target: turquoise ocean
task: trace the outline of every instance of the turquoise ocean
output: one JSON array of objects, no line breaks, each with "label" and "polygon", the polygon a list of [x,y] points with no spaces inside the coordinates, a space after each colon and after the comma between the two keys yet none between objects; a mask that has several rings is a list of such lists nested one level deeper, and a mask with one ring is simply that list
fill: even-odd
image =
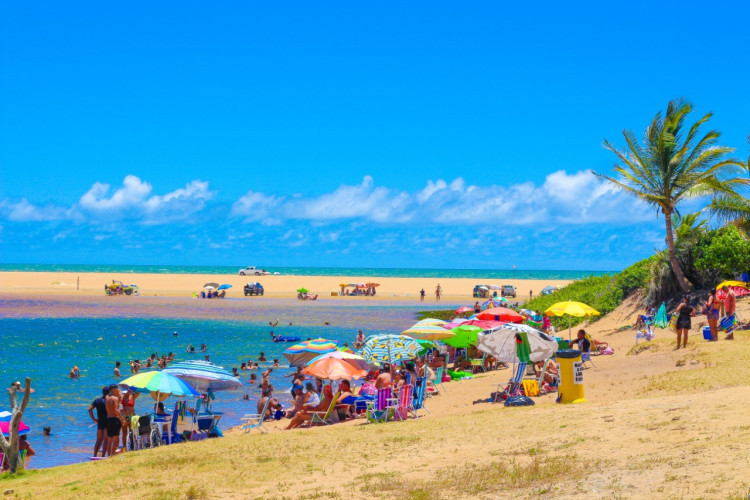
[{"label": "turquoise ocean", "polygon": [[[604,274],[608,271],[582,270],[553,270],[485,269],[391,268],[331,267],[265,267],[258,265],[257,267],[285,275],[306,276],[333,276],[392,277],[396,278],[417,277],[508,279],[573,280]],[[131,273],[180,274],[237,274],[241,266],[186,266],[164,265],[95,265],[73,264],[0,264],[0,271],[53,272],[62,272]]]}]

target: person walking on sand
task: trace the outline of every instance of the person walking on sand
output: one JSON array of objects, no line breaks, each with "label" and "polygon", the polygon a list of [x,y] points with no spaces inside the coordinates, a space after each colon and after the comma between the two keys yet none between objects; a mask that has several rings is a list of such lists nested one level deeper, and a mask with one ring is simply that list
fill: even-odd
[{"label": "person walking on sand", "polygon": [[[721,309],[723,310],[723,315],[730,318],[734,316],[736,309],[736,296],[733,290],[729,287],[725,285],[721,288],[725,295],[725,299],[721,305]],[[726,335],[725,340],[733,340],[733,332],[730,332]]]},{"label": "person walking on sand", "polygon": [[436,300],[436,301],[440,302],[441,298],[442,289],[439,283],[438,284],[435,290]]},{"label": "person walking on sand", "polygon": [[420,301],[423,302],[426,294],[424,289],[422,288],[420,292]]},{"label": "person walking on sand", "polygon": [[676,323],[677,341],[677,345],[675,351],[681,347],[686,348],[688,333],[691,328],[691,317],[695,316],[695,310],[688,302],[688,296],[686,294],[673,314],[678,314],[677,325]]}]

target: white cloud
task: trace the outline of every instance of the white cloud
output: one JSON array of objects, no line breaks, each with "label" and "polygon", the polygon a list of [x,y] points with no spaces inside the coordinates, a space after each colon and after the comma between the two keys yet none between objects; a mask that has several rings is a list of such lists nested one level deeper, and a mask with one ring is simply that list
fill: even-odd
[{"label": "white cloud", "polygon": [[24,198],[16,203],[12,203],[5,200],[0,203],[0,214],[3,214],[8,220],[22,222],[33,221],[37,222],[44,221],[50,221],[64,219],[66,216],[66,210],[61,207],[56,207],[51,205],[43,206],[37,206],[30,203]]},{"label": "white cloud", "polygon": [[652,212],[643,204],[600,180],[588,170],[569,174],[563,170],[548,175],[540,187],[531,182],[507,186],[495,185],[466,185],[464,179],[458,178],[449,183],[442,179],[427,181],[425,188],[413,193],[376,185],[372,177],[366,176],[359,185],[342,185],[332,192],[315,197],[306,198],[298,195],[287,199],[250,191],[235,203],[232,214],[243,216],[247,221],[279,222],[283,220],[307,220],[318,224],[344,220],[377,222],[383,224],[479,225],[486,224],[553,226],[557,224],[579,224],[603,222],[637,222],[653,216]]}]

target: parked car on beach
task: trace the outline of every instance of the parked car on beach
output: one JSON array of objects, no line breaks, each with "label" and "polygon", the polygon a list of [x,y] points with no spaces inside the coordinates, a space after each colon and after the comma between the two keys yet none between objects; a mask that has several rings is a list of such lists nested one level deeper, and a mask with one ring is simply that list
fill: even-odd
[{"label": "parked car on beach", "polygon": [[516,296],[516,290],[515,286],[511,285],[502,285],[501,295],[505,297],[511,297],[515,298]]},{"label": "parked car on beach", "polygon": [[239,273],[240,276],[251,275],[259,276],[263,275],[267,275],[271,274],[267,271],[263,269],[259,269],[253,266],[249,266],[245,268],[240,270]]},{"label": "parked car on beach", "polygon": [[252,283],[254,282],[248,282],[244,287],[244,296],[253,295],[257,295],[264,296],[264,289],[262,285],[258,282]]}]

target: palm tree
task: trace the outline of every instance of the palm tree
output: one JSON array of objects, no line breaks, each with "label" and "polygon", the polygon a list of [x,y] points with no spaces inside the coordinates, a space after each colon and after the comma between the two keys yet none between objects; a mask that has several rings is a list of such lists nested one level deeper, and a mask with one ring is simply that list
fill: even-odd
[{"label": "palm tree", "polygon": [[[706,209],[710,214],[725,223],[734,224],[746,237],[750,237],[750,200],[736,193],[734,194],[726,194],[715,197],[710,205]],[[746,167],[749,174],[750,172],[750,155]],[[750,145],[750,134],[747,141]]]},{"label": "palm tree", "polygon": [[614,168],[617,178],[600,174],[596,174],[664,213],[667,245],[671,267],[680,288],[685,293],[689,286],[676,255],[672,222],[672,214],[679,213],[677,205],[687,199],[712,195],[735,195],[739,188],[750,184],[750,179],[741,176],[745,167],[737,160],[727,156],[735,150],[718,144],[719,132],[713,129],[699,138],[700,127],[711,119],[712,113],[708,113],[686,130],[685,122],[692,109],[692,104],[682,99],[670,100],[665,114],[658,113],[647,128],[640,144],[631,130],[622,131],[628,148],[620,151],[605,139],[604,147],[614,153],[619,161]]}]

